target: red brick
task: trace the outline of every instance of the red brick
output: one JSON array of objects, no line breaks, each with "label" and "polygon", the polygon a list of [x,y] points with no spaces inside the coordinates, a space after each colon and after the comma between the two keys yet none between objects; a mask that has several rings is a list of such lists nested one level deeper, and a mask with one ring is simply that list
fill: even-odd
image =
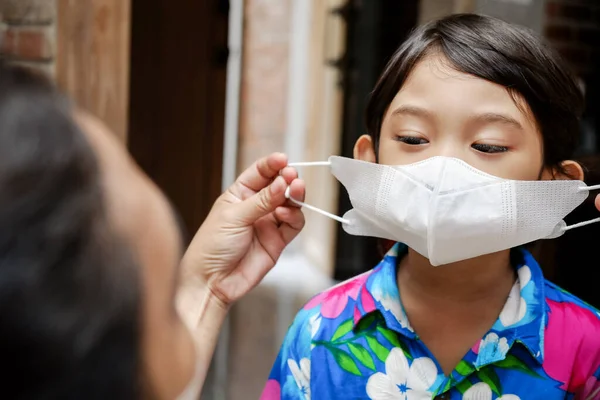
[{"label": "red brick", "polygon": [[52,58],[52,50],[49,38],[47,33],[43,31],[29,30],[20,31],[18,38],[18,45],[19,53],[23,58],[35,60],[43,60]]},{"label": "red brick", "polygon": [[1,50],[2,54],[8,54],[6,55],[15,54],[17,51],[16,40],[16,37],[13,30],[7,30],[3,36],[2,39],[1,45]]},{"label": "red brick", "polygon": [[39,61],[50,60],[53,56],[53,51],[51,38],[49,32],[43,29],[35,28],[9,28],[6,33],[6,45],[3,46],[3,50],[6,55],[13,58],[24,60]]},{"label": "red brick", "polygon": [[545,28],[545,37],[551,40],[560,41],[570,41],[573,39],[574,35],[573,29],[571,27],[563,25],[550,25]]}]

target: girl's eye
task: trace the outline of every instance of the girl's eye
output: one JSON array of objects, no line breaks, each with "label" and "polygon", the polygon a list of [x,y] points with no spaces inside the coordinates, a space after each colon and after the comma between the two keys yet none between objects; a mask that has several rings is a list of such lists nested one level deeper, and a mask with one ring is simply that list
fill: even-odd
[{"label": "girl's eye", "polygon": [[395,140],[409,145],[421,145],[429,143],[426,139],[420,137],[414,136],[397,136],[396,135]]},{"label": "girl's eye", "polygon": [[487,144],[477,144],[477,143],[470,146],[474,149],[480,152],[489,154],[507,152],[508,148],[504,146],[493,145]]}]

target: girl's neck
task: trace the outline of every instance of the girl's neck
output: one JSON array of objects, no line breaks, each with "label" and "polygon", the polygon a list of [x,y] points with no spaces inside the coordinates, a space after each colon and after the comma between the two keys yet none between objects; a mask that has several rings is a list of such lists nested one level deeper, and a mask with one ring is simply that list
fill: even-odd
[{"label": "girl's neck", "polygon": [[397,278],[400,293],[429,302],[441,304],[471,305],[475,302],[499,300],[505,300],[516,278],[515,268],[511,265],[510,250],[507,250],[437,267],[431,266],[428,259],[409,248],[408,254],[400,262]]}]

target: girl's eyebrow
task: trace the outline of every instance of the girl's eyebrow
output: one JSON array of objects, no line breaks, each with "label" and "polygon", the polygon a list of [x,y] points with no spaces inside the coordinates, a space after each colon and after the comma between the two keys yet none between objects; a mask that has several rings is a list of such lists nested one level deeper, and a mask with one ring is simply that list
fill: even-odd
[{"label": "girl's eyebrow", "polygon": [[515,119],[507,115],[498,113],[484,113],[480,114],[476,114],[471,117],[471,119],[484,123],[489,124],[500,124],[507,125],[520,130],[524,130],[520,122]]},{"label": "girl's eyebrow", "polygon": [[427,118],[433,118],[434,114],[430,111],[424,108],[416,106],[408,105],[402,105],[397,108],[392,112],[391,116],[400,115],[408,115]]},{"label": "girl's eyebrow", "polygon": [[[468,119],[487,124],[500,124],[507,125],[520,130],[524,130],[521,124],[517,119],[505,114],[493,112],[485,112],[487,113],[474,114]],[[391,116],[400,115],[408,115],[425,118],[432,119],[436,116],[430,111],[421,107],[409,105],[401,105],[392,112]]]}]

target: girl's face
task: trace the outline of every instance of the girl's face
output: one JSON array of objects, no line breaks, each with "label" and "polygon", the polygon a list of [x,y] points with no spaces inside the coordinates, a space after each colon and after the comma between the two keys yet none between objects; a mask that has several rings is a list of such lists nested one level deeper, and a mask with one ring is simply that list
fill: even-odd
[{"label": "girl's face", "polygon": [[[551,179],[557,172],[543,166],[543,139],[531,110],[522,98],[510,94],[504,87],[456,70],[451,67],[449,61],[442,56],[434,54],[426,57],[416,65],[386,111],[381,128],[378,160],[381,164],[394,165],[410,164],[435,156],[456,157],[476,168],[502,178],[517,180]],[[364,135],[357,141],[354,151],[355,158],[375,163],[376,159],[371,137]],[[578,164],[567,160],[564,165],[567,172],[579,180],[584,175]]]}]

